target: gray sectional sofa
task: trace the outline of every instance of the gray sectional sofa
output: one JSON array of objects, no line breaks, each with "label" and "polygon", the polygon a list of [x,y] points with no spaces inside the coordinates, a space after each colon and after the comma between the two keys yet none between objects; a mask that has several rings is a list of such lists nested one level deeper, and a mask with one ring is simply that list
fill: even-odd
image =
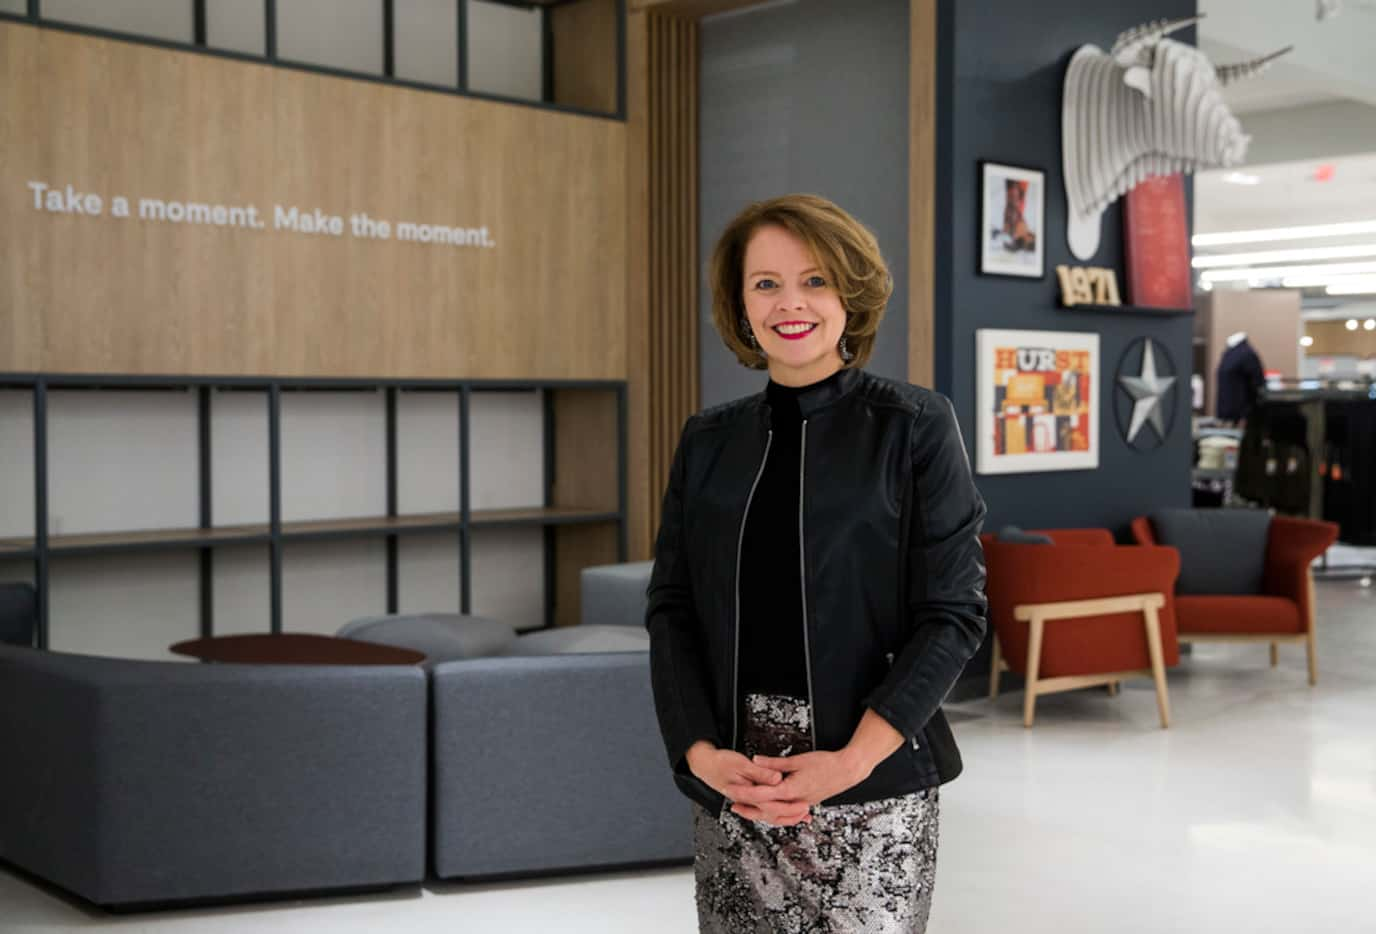
[{"label": "gray sectional sofa", "polygon": [[114,907],[322,889],[373,887],[420,881],[425,871],[427,680],[419,668],[213,665],[107,659],[0,645],[0,858],[98,905]]},{"label": "gray sectional sofa", "polygon": [[0,643],[25,646],[32,645],[36,624],[37,608],[34,588],[29,583],[0,583]]},{"label": "gray sectional sofa", "polygon": [[692,854],[690,805],[673,784],[654,716],[647,657],[643,651],[459,660],[438,664],[432,671],[432,762],[435,792],[431,842],[434,874],[442,878],[469,878],[688,860]]},{"label": "gray sectional sofa", "polygon": [[[335,667],[198,664],[97,658],[0,645],[0,859],[99,905],[118,908],[422,882],[425,877],[472,879],[687,861],[692,855],[690,806],[672,785],[654,715],[645,635],[632,600],[587,625],[520,636],[498,622],[448,616],[377,618],[349,623],[340,634],[421,649],[433,656],[424,666]],[[616,587],[637,586],[616,572]]]}]

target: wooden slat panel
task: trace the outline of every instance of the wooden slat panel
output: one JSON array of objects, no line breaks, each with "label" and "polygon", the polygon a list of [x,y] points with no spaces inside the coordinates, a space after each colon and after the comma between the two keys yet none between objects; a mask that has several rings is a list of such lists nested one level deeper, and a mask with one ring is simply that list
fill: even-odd
[{"label": "wooden slat panel", "polygon": [[689,125],[685,135],[689,156],[688,178],[690,182],[684,220],[691,231],[687,261],[689,293],[685,298],[687,309],[684,316],[690,364],[684,383],[688,393],[683,415],[698,411],[700,404],[700,386],[698,372],[700,356],[700,336],[698,323],[702,276],[699,243],[699,150],[700,30],[695,26],[690,29],[689,75],[684,97],[688,100]]},{"label": "wooden slat panel", "polygon": [[670,19],[666,24],[668,47],[665,76],[667,97],[664,117],[668,150],[666,154],[667,184],[666,238],[669,249],[665,279],[671,289],[664,306],[669,317],[665,329],[670,345],[665,349],[671,361],[666,375],[666,430],[671,435],[673,414],[681,407],[683,353],[673,348],[680,346],[681,329],[678,314],[683,293],[682,269],[683,227],[681,215],[682,199],[682,166],[684,150],[680,124],[682,56],[681,40],[684,22]]},{"label": "wooden slat panel", "polygon": [[[664,120],[665,23],[661,18],[650,18],[651,54],[650,62],[651,98],[650,116],[652,137],[650,168],[652,185],[650,206],[652,253],[651,280],[654,291],[649,311],[655,354],[650,387],[655,431],[654,456],[654,473],[650,479],[655,488],[662,489],[664,473],[663,457],[665,428],[663,386],[666,362],[666,343],[663,331],[663,319],[665,296],[665,269],[667,254],[664,244],[665,173],[664,166],[666,144]],[[652,512],[652,526],[657,529],[659,512],[656,507]]]},{"label": "wooden slat panel", "polygon": [[658,502],[660,491],[652,488],[649,478],[656,475],[652,467],[653,429],[649,393],[652,347],[649,320],[651,289],[650,267],[649,164],[650,155],[648,82],[649,42],[647,16],[635,12],[628,16],[626,33],[627,129],[627,247],[628,265],[626,349],[628,392],[628,555],[634,559],[649,555],[651,548],[651,501]]},{"label": "wooden slat panel", "polygon": [[[0,24],[0,345],[0,371],[391,377],[624,378],[626,346],[609,336],[626,332],[625,126],[620,122],[351,80],[7,22]],[[349,215],[358,212],[393,221],[489,228],[493,249],[350,236]],[[139,220],[138,198],[256,206],[265,230]],[[104,216],[85,217],[34,210],[30,179],[103,195]],[[341,215],[347,231],[340,238],[273,229],[273,204]],[[133,218],[109,216],[114,195],[132,198]]]},{"label": "wooden slat panel", "polygon": [[[633,159],[644,141],[644,176],[632,165],[631,222],[643,229],[644,259],[637,262],[632,233],[632,265],[644,268],[643,276],[632,268],[631,382],[633,423],[644,418],[643,436],[632,424],[631,487],[644,490],[634,507],[629,546],[632,559],[648,557],[659,525],[661,501],[681,427],[697,406],[698,339],[697,140],[698,26],[693,20],[657,14],[632,13],[628,22],[628,113]],[[637,371],[635,346],[644,347],[644,369]],[[634,187],[643,178],[643,203]],[[637,307],[635,294],[644,295],[643,307]],[[643,328],[643,345],[635,333]],[[644,454],[636,448],[644,437]]]}]

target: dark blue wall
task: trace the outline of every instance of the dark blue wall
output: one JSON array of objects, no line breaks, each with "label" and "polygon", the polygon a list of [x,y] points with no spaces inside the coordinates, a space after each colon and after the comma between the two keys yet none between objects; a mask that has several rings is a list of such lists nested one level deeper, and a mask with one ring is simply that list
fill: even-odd
[{"label": "dark blue wall", "polygon": [[[1188,505],[1190,497],[1189,375],[1192,319],[1068,311],[1057,308],[1056,264],[1113,266],[1123,289],[1121,205],[1114,205],[1104,217],[1100,251],[1085,264],[1070,255],[1065,235],[1067,212],[1060,168],[1061,84],[1071,52],[1087,42],[1108,49],[1120,31],[1150,20],[1193,15],[1195,0],[1127,0],[1112,4],[1089,4],[1067,0],[941,0],[939,5],[937,230],[936,333],[936,387],[953,398],[974,464],[976,378],[975,331],[984,328],[1095,332],[1101,336],[1100,468],[1095,470],[976,477],[990,508],[987,530],[1014,523],[1026,527],[1107,527],[1121,534],[1132,517],[1163,507]],[[1046,174],[1046,278],[1040,281],[978,275],[981,159],[1042,169]],[[1128,448],[1115,425],[1113,375],[1120,358],[1133,339],[1146,336],[1165,346],[1177,369],[1179,389],[1172,394],[1175,427],[1164,445],[1146,453]],[[1192,43],[1192,29],[1174,37]]]},{"label": "dark blue wall", "polygon": [[[939,0],[935,310],[935,385],[953,398],[973,458],[975,418],[975,330],[982,328],[1085,331],[1101,335],[1100,469],[977,477],[990,508],[989,530],[1013,523],[1028,527],[1104,526],[1122,534],[1132,517],[1165,506],[1189,504],[1189,382],[1191,319],[1058,310],[1055,265],[1076,263],[1065,242],[1066,208],[1060,170],[1061,84],[1070,53],[1085,42],[1109,48],[1119,32],[1153,19],[1192,15],[1195,0],[1131,0],[1097,5],[1067,0]],[[703,265],[722,226],[746,201],[804,189],[832,197],[874,229],[895,274],[896,286],[870,370],[898,378],[906,377],[908,21],[907,0],[803,1],[705,21],[702,31],[700,228]],[[1040,280],[980,276],[977,271],[981,159],[1029,166],[1046,172],[1046,277]],[[1127,345],[1143,335],[1163,344],[1178,369],[1173,432],[1159,449],[1139,453],[1123,443],[1114,422],[1114,370]],[[700,399],[703,407],[759,390],[765,375],[744,370],[724,351],[709,322],[709,295],[703,290]],[[1100,252],[1089,264],[1116,268],[1123,288],[1121,209],[1117,204],[1104,217]],[[1193,42],[1192,30],[1175,36]]]},{"label": "dark blue wall", "polygon": [[813,192],[836,202],[875,232],[896,284],[867,369],[879,375],[905,380],[907,371],[908,66],[909,0],[801,0],[704,20],[701,30],[700,107],[700,247],[703,267],[700,318],[700,401],[703,408],[761,390],[767,378],[763,372],[747,370],[724,348],[712,325],[705,268],[721,230],[746,203],[792,192]]}]

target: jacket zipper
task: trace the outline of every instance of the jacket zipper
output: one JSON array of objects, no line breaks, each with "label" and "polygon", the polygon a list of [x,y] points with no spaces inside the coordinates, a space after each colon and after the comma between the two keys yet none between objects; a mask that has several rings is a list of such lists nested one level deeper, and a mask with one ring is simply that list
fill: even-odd
[{"label": "jacket zipper", "polygon": [[800,582],[802,606],[802,617],[811,737],[813,750],[818,750],[810,646],[806,589],[805,541],[804,532],[804,491],[807,420],[801,422],[801,431],[799,477],[799,510],[798,515],[799,541]]},{"label": "jacket zipper", "polygon": [[[891,652],[886,654],[886,658],[890,668],[893,667],[895,660],[895,654]],[[913,750],[918,750],[920,747],[917,737],[913,736],[909,741]]]},{"label": "jacket zipper", "polygon": [[735,617],[734,650],[732,684],[732,736],[731,747],[733,751],[737,749],[738,714],[738,685],[740,634],[740,596],[739,583],[745,528],[753,497],[766,465],[768,456],[772,443],[772,428],[767,435],[765,451],[748,495],[739,530],[735,579]]}]

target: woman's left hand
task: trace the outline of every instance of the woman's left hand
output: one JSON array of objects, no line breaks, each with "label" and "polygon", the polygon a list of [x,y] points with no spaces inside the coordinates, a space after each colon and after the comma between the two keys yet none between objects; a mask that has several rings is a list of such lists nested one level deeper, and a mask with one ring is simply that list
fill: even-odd
[{"label": "woman's left hand", "polygon": [[[770,787],[771,797],[789,801],[805,801],[810,805],[816,805],[847,790],[868,778],[877,765],[905,743],[904,736],[873,710],[866,710],[849,743],[840,751],[813,751],[786,757],[753,756],[752,761],[760,766],[783,772],[784,780]],[[753,820],[766,819],[758,808],[737,804],[732,809],[741,816]]]},{"label": "woman's left hand", "polygon": [[[862,781],[869,775],[870,769],[864,767],[851,752],[813,751],[786,757],[753,756],[752,763],[784,773],[784,780],[773,788],[783,800],[804,800],[814,805],[845,791]],[[737,805],[732,808],[741,816],[750,819],[760,819],[750,812],[756,810],[748,805]]]}]

